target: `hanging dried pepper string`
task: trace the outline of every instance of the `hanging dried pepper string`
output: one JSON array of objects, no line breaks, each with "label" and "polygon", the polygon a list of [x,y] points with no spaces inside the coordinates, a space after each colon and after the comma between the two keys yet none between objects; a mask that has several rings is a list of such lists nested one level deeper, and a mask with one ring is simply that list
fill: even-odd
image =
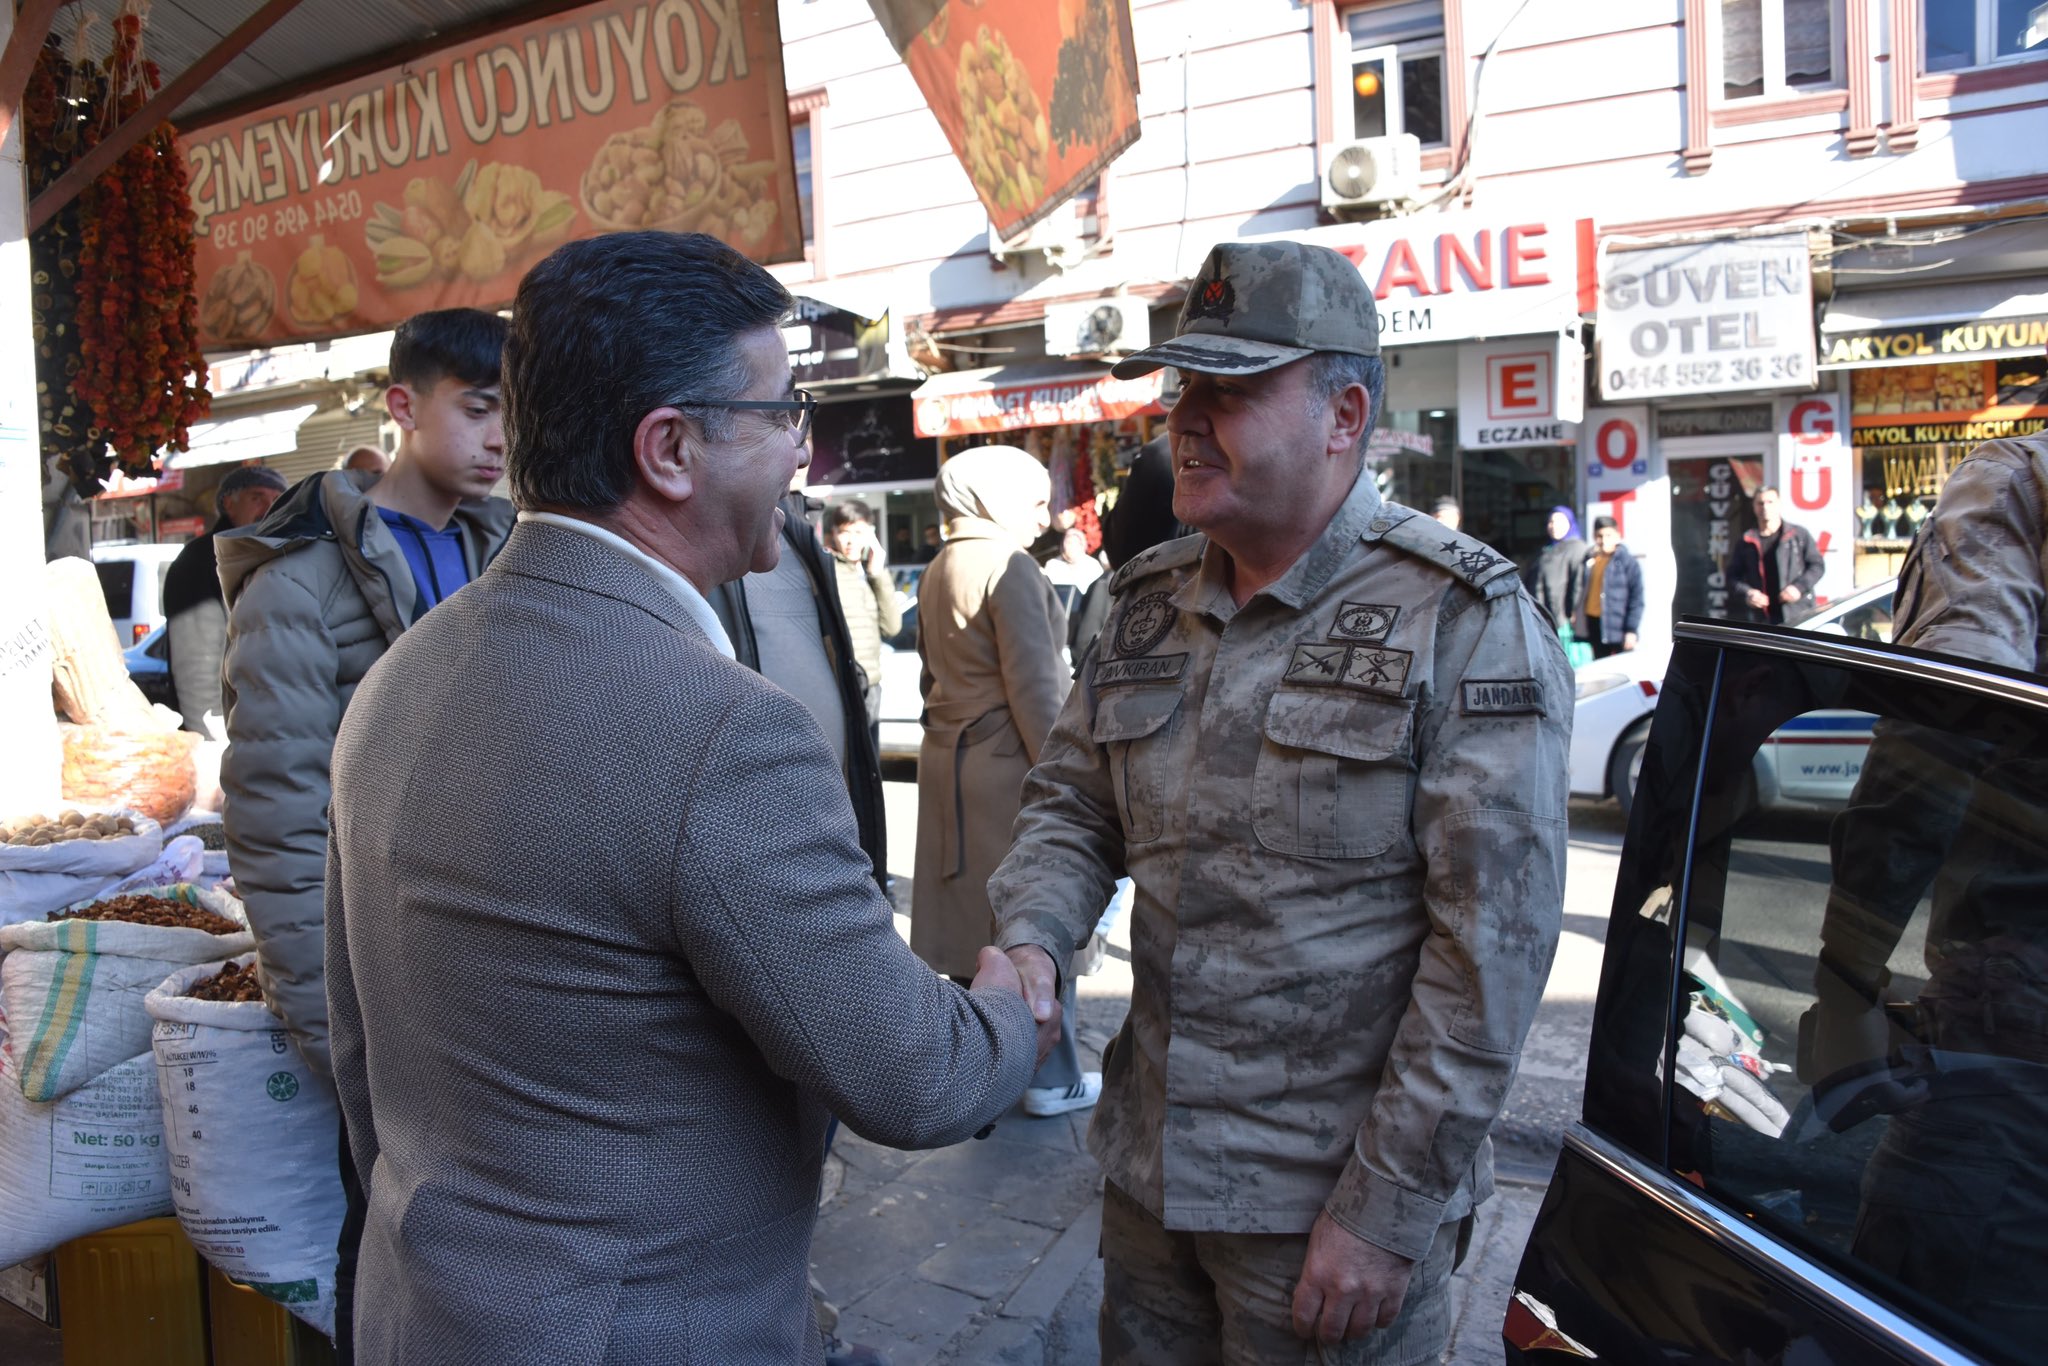
[{"label": "hanging dried pepper string", "polygon": [[[171,125],[165,122],[144,138],[81,195],[78,327],[83,364],[73,383],[78,398],[96,414],[107,443],[124,472],[151,474],[158,450],[186,448],[189,426],[210,411],[206,364],[198,343],[193,222],[186,171]],[[141,55],[142,15],[131,5],[114,21],[112,49],[103,64],[108,88],[100,135],[134,115],[162,83],[157,67]]]}]

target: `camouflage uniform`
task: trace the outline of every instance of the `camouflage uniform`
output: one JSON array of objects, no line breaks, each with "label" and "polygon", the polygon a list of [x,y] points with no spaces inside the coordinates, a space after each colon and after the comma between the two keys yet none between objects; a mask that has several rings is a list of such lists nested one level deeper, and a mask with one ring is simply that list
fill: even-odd
[{"label": "camouflage uniform", "polygon": [[[1199,535],[1157,547],[1120,570],[1100,655],[1073,691],[1027,784],[1014,847],[989,884],[1004,946],[1041,945],[1063,969],[1122,871],[1135,880],[1132,1011],[1105,1058],[1105,1090],[1089,1139],[1111,1182],[1170,1230],[1291,1237],[1289,1288],[1318,1213],[1373,1243],[1419,1262],[1410,1308],[1425,1305],[1451,1267],[1431,1249],[1492,1188],[1489,1138],[1545,982],[1560,928],[1572,677],[1561,648],[1506,558],[1412,510],[1383,502],[1366,472],[1315,544],[1282,577],[1237,608],[1227,587],[1225,555]],[[1360,1360],[1389,1329],[1326,1359]],[[1172,1344],[1155,1341],[1153,1360],[1195,1360]]]}]

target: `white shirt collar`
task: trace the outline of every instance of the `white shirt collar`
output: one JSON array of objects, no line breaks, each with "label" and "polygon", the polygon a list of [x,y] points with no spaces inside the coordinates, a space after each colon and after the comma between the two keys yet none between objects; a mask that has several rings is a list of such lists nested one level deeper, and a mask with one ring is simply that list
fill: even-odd
[{"label": "white shirt collar", "polygon": [[721,622],[702,593],[676,570],[610,530],[585,520],[562,514],[540,511],[521,511],[518,515],[519,522],[540,522],[580,532],[610,546],[643,566],[675,596],[717,649],[729,659],[736,659],[735,649]]}]

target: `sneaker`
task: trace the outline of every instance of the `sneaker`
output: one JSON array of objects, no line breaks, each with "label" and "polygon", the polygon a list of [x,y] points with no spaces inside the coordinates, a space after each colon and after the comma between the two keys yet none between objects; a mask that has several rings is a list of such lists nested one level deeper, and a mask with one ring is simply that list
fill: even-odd
[{"label": "sneaker", "polygon": [[848,1344],[834,1336],[830,1336],[825,1341],[825,1366],[890,1366],[888,1358],[875,1348],[862,1344]]},{"label": "sneaker", "polygon": [[1023,1107],[1027,1114],[1037,1117],[1048,1117],[1094,1106],[1099,1099],[1102,1088],[1102,1075],[1098,1072],[1085,1072],[1077,1083],[1064,1087],[1028,1088],[1024,1094]]}]

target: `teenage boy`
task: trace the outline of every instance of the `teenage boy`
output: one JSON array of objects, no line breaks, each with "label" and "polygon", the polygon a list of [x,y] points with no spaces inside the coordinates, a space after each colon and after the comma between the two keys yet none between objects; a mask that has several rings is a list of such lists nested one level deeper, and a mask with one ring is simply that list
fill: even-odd
[{"label": "teenage boy", "polygon": [[[509,501],[488,496],[504,471],[505,449],[499,387],[506,322],[478,309],[452,309],[416,314],[394,334],[385,404],[400,434],[390,469],[381,475],[340,469],[312,475],[291,489],[261,522],[217,537],[219,576],[229,610],[224,689],[229,746],[222,761],[223,815],[230,866],[255,936],[264,991],[317,1072],[330,1079],[324,917],[330,758],[341,718],[359,682],[401,633],[482,571],[503,545],[515,518]],[[359,1233],[361,1203],[344,1137],[341,1167],[351,1206],[338,1282],[338,1346],[346,1362],[352,1342],[353,1232]]]}]

